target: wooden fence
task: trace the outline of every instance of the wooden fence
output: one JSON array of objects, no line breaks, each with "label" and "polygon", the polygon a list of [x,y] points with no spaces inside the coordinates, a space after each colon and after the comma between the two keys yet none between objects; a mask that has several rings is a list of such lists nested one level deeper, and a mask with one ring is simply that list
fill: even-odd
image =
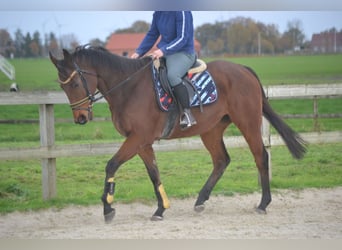
[{"label": "wooden fence", "polygon": [[[56,196],[56,158],[60,157],[111,154],[120,148],[121,143],[104,143],[73,145],[55,145],[55,133],[54,104],[67,104],[68,100],[63,92],[8,93],[0,92],[0,105],[26,105],[30,104],[39,105],[40,141],[40,147],[28,148],[0,148],[0,160],[12,160],[41,159],[42,169],[42,179],[43,199],[49,199]],[[271,86],[264,88],[267,96],[271,99],[288,99],[292,98],[303,99],[314,99],[313,111],[313,115],[304,115],[305,118],[312,118],[316,119],[323,116],[318,113],[318,104],[317,100],[321,98],[342,98],[342,84],[316,84],[314,85],[293,85]],[[181,139],[172,141],[165,140],[154,143],[154,150],[159,151],[193,150],[203,148],[202,142],[198,139]],[[342,131],[334,131],[330,132],[302,133],[303,138],[310,143],[330,143],[342,141]],[[267,120],[263,118],[263,125],[262,130],[264,143],[270,155],[269,159],[271,164],[271,146],[284,144],[279,135],[271,135]],[[231,147],[243,147],[248,146],[242,136],[231,136],[224,139],[225,143]],[[341,113],[337,114],[330,114],[326,117],[342,117]]]}]

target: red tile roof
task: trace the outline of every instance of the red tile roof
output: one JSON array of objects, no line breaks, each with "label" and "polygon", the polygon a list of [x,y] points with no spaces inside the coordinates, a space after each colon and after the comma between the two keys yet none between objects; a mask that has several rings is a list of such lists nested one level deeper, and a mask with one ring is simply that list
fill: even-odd
[{"label": "red tile roof", "polygon": [[[139,45],[143,39],[145,35],[145,33],[118,33],[120,34],[113,33],[108,40],[106,44],[106,49],[112,52],[113,53],[121,55],[131,55]],[[199,54],[201,46],[197,40],[195,40],[195,49],[198,54]],[[152,50],[156,49],[155,45],[151,50]]]}]

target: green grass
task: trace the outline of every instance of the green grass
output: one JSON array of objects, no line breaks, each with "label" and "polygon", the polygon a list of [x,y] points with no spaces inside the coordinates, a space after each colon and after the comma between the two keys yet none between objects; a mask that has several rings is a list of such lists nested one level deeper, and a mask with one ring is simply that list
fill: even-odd
[{"label": "green grass", "polygon": [[[243,57],[224,58],[226,60],[230,60],[230,61],[246,65],[254,69],[260,78],[261,82],[265,85],[296,84],[332,83],[341,82],[342,76],[342,71],[341,67],[342,63],[342,54],[335,55],[322,55],[300,56],[287,56]],[[214,59],[208,59],[206,61],[216,60]]]},{"label": "green grass", "polygon": [[[280,114],[313,114],[313,104],[314,106],[313,100],[309,99],[297,99],[293,100],[270,100],[270,103],[273,109]],[[341,112],[342,102],[342,98],[335,98],[330,99],[318,99],[318,114],[328,114],[337,113]]]},{"label": "green grass", "polygon": [[[57,73],[56,69],[49,59],[45,58],[41,58],[39,59],[15,59],[9,60],[10,62],[15,68],[16,77],[15,82],[18,84],[21,91],[47,90],[61,90],[57,82]],[[8,91],[9,87],[12,82],[0,71],[0,91]]]},{"label": "green grass", "polygon": [[[4,213],[17,210],[21,211],[51,207],[62,207],[72,204],[87,205],[100,204],[100,197],[102,193],[105,166],[107,161],[111,156],[67,158],[57,158],[57,198],[47,201],[42,201],[41,180],[41,169],[39,160],[20,161],[7,161],[1,162],[0,175],[0,212]],[[328,188],[342,185],[342,161],[340,156],[342,152],[342,143],[337,144],[315,145],[310,145],[308,153],[302,161],[293,160],[284,146],[272,147],[272,179],[271,186],[273,190],[278,189]],[[212,167],[211,160],[207,152],[202,150],[182,152],[158,152],[157,157],[162,181],[170,198],[180,198],[193,197],[195,202],[196,196],[210,174]],[[229,150],[232,161],[222,178],[213,191],[213,195],[232,195],[236,193],[248,193],[261,191],[257,179],[257,170],[248,148],[237,148]],[[144,166],[140,158],[136,157],[121,166],[116,175],[117,182],[115,200],[121,202],[141,201],[150,203],[156,201],[153,188]]]}]

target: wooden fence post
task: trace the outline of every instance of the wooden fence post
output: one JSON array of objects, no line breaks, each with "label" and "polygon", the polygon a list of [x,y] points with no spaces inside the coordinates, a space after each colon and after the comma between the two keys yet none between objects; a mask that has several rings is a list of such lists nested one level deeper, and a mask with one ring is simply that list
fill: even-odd
[{"label": "wooden fence post", "polygon": [[[40,126],[40,143],[42,148],[46,148],[48,149],[54,146],[55,139],[54,116],[54,108],[53,104],[40,104],[39,108]],[[50,199],[56,196],[56,158],[41,158],[42,170],[42,181],[43,199],[45,200]]]},{"label": "wooden fence post", "polygon": [[318,118],[318,100],[317,96],[314,96],[313,101],[313,112],[314,112],[313,116],[314,122],[314,130],[315,132],[319,132],[320,130]]}]

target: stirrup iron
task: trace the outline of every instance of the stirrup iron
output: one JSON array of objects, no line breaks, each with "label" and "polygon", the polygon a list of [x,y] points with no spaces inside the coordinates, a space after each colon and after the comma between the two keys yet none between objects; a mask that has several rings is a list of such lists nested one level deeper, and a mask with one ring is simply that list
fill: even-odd
[{"label": "stirrup iron", "polygon": [[180,125],[184,130],[184,128],[188,128],[198,123],[196,121],[195,119],[192,115],[190,110],[188,109],[184,109],[184,111],[180,118]]}]

